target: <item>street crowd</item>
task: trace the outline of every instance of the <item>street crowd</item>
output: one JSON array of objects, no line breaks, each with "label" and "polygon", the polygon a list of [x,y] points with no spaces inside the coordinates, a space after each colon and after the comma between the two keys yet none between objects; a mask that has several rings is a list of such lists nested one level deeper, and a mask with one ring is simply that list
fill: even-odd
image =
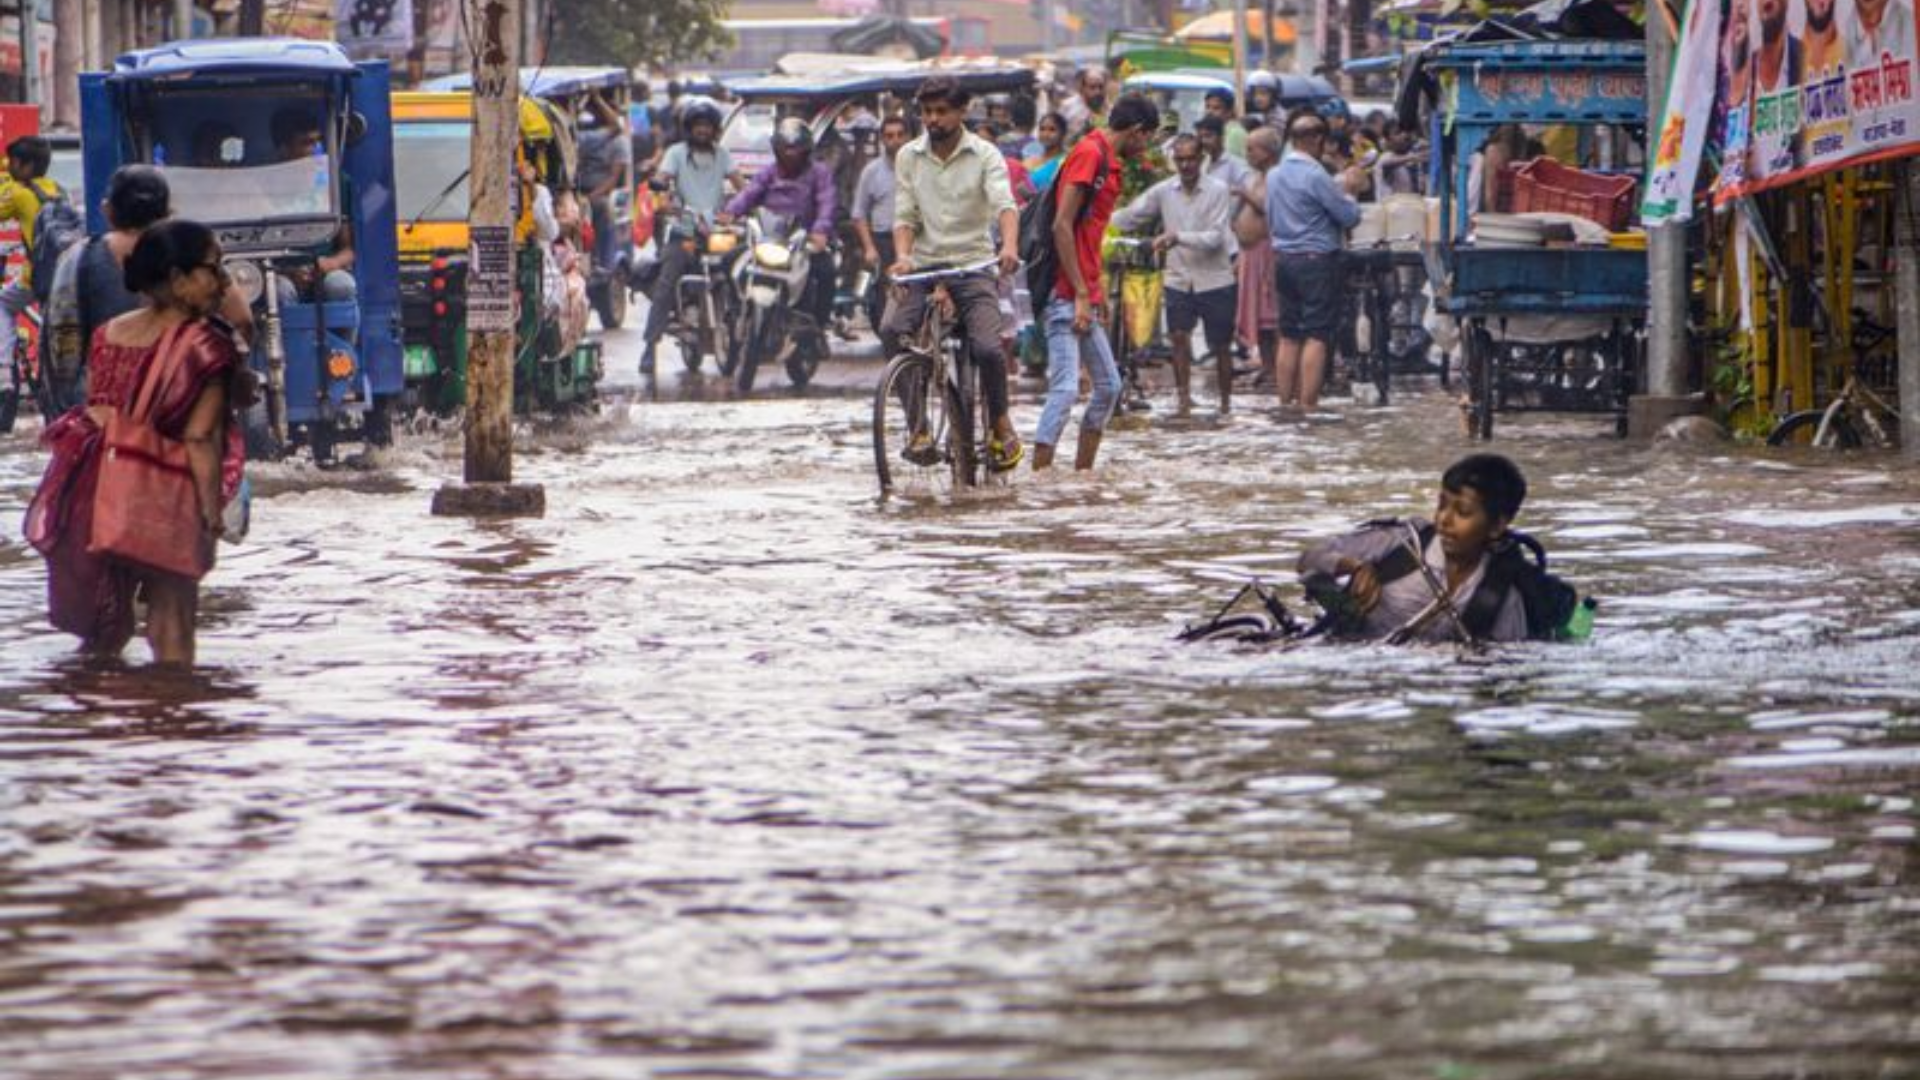
[{"label": "street crowd", "polygon": [[[817,147],[811,128],[795,118],[780,122],[772,134],[773,163],[749,178],[720,143],[721,110],[703,98],[673,95],[641,158],[684,208],[722,225],[761,208],[808,225],[812,250],[825,254],[836,240],[839,192],[851,186],[850,230],[870,279],[867,315],[890,355],[921,322],[929,286],[892,287],[893,279],[920,271],[1000,259],[1003,279],[942,285],[958,305],[971,359],[982,365],[993,428],[990,462],[1002,471],[1018,464],[1026,452],[1007,413],[1006,381],[1025,298],[1045,348],[1047,395],[1034,435],[1033,467],[1050,468],[1077,395],[1089,393],[1074,455],[1075,467],[1090,468],[1123,389],[1106,316],[1116,297],[1107,272],[1109,231],[1146,235],[1159,274],[1179,408],[1191,409],[1197,333],[1213,361],[1218,408],[1231,410],[1236,350],[1258,352],[1258,387],[1274,391],[1284,408],[1316,409],[1346,305],[1339,257],[1363,199],[1420,191],[1425,156],[1412,132],[1378,112],[1356,125],[1344,111],[1282,110],[1271,73],[1254,73],[1243,110],[1231,90],[1215,89],[1191,132],[1171,133],[1154,101],[1140,94],[1116,95],[1106,71],[1091,67],[1045,96],[995,95],[978,102],[952,78],[932,76],[911,101],[881,116],[850,108],[835,131],[877,140],[872,160],[841,145]],[[652,297],[640,370],[650,376],[690,254],[671,250]],[[825,327],[838,272],[829,258],[815,259],[808,305]],[[849,160],[859,165],[850,186],[841,174]],[[1015,270],[1025,260],[1024,290]]]}]

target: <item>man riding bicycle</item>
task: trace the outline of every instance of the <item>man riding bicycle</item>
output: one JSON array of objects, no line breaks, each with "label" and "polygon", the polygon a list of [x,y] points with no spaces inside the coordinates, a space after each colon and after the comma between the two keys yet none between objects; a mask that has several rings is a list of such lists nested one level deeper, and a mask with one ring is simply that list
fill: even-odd
[{"label": "man riding bicycle", "polygon": [[[1011,275],[1018,267],[1018,217],[1004,157],[997,147],[965,130],[969,94],[950,76],[935,76],[923,83],[915,97],[925,133],[901,150],[895,165],[897,180],[894,234],[896,259],[888,274],[895,279],[923,269],[969,266],[996,258],[990,229],[998,225],[1000,274]],[[1001,346],[1003,319],[995,280],[970,275],[941,285],[957,311],[968,355],[981,373],[992,435],[988,444],[988,465],[997,472],[1018,466],[1025,452],[1010,420],[1007,366]],[[881,327],[881,339],[888,356],[900,352],[903,340],[921,327],[934,287],[922,282],[898,290]],[[931,449],[931,433],[916,431],[907,454],[927,454]]]}]

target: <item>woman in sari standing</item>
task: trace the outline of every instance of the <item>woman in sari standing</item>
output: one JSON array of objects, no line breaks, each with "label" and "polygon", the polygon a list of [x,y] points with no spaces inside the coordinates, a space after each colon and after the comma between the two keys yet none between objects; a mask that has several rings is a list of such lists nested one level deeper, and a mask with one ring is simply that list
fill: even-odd
[{"label": "woman in sari standing", "polygon": [[231,386],[242,370],[228,327],[214,318],[229,284],[216,238],[206,226],[186,220],[167,220],[145,229],[125,262],[124,283],[144,304],[97,329],[88,352],[88,402],[57,419],[44,437],[54,457],[28,514],[28,538],[49,562],[49,618],[55,627],[79,636],[87,650],[106,657],[119,654],[134,634],[136,595],[147,604],[146,635],[159,665],[193,665],[199,579],[124,562],[90,551],[106,427],[116,411],[129,411],[152,364],[158,387],[148,419],[161,435],[184,444],[196,505],[179,509],[199,520],[202,563],[210,566],[212,546],[223,530],[222,511],[239,483],[243,443],[239,426],[233,422]]}]

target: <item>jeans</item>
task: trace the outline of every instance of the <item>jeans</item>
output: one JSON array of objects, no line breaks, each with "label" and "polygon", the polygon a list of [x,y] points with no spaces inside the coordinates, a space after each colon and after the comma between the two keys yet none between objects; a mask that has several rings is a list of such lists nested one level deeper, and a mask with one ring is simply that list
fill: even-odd
[{"label": "jeans", "polygon": [[[317,301],[328,303],[350,301],[357,298],[357,282],[350,272],[343,270],[335,270],[326,273],[320,282],[317,291]],[[291,280],[285,276],[276,277],[278,297],[282,305],[299,301],[298,291]]]},{"label": "jeans", "polygon": [[1092,384],[1091,398],[1081,421],[1082,430],[1102,431],[1118,403],[1121,380],[1104,328],[1096,321],[1085,336],[1074,333],[1074,301],[1054,297],[1046,307],[1045,328],[1048,351],[1048,391],[1035,440],[1040,445],[1057,446],[1077,396],[1080,365],[1086,363]]},{"label": "jeans", "polygon": [[4,316],[4,323],[10,342],[16,318],[36,301],[31,287],[17,283],[0,287],[0,316]]}]

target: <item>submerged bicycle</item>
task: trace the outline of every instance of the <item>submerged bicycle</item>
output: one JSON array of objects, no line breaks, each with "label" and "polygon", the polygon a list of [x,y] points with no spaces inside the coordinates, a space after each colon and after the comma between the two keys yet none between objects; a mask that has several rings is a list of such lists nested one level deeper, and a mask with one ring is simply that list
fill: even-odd
[{"label": "submerged bicycle", "polygon": [[1768,436],[1768,445],[1776,447],[1799,445],[1828,449],[1890,448],[1898,443],[1898,410],[1875,392],[1861,379],[1861,368],[1895,337],[1892,329],[1869,320],[1863,312],[1855,310],[1850,345],[1854,357],[1843,386],[1826,408],[1797,411],[1783,418]]},{"label": "submerged bicycle", "polygon": [[997,273],[997,259],[962,267],[924,271],[893,279],[896,286],[932,285],[933,289],[922,325],[903,350],[887,364],[874,398],[872,430],[876,469],[882,495],[904,484],[933,484],[945,476],[955,488],[978,486],[989,472],[983,451],[991,439],[990,421],[985,410],[981,366],[967,358],[965,341],[955,333],[958,311],[945,286],[971,276],[991,276]]}]

